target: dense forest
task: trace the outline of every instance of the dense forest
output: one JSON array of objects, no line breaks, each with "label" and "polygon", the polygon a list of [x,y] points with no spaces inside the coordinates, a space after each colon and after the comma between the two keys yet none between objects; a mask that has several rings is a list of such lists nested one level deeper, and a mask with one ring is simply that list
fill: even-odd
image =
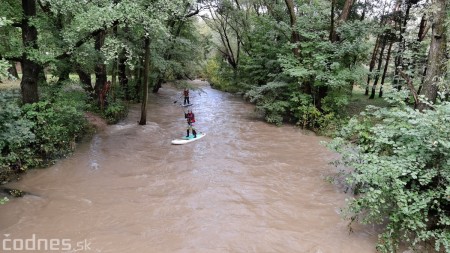
[{"label": "dense forest", "polygon": [[345,185],[355,195],[343,212],[345,218],[353,221],[384,226],[377,249],[382,252],[395,252],[401,243],[417,248],[429,245],[437,251],[450,251],[450,153],[449,52],[447,47],[450,24],[450,3],[446,0],[236,0],[79,0],[3,0],[0,12],[0,80],[5,83],[20,79],[19,89],[0,89],[0,166],[2,182],[33,167],[42,167],[68,154],[89,129],[85,116],[86,111],[97,113],[113,124],[126,115],[127,103],[142,103],[142,112],[139,124],[146,124],[147,96],[150,91],[156,93],[167,81],[183,86],[183,80],[198,78],[206,79],[214,88],[239,94],[252,103],[268,122],[279,125],[289,123],[333,137],[330,147],[343,155],[336,163],[341,173],[332,181]]}]

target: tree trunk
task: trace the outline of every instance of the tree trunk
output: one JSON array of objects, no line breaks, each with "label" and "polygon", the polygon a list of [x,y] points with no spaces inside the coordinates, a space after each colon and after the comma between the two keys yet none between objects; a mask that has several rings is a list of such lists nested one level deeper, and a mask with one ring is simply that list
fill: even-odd
[{"label": "tree trunk", "polygon": [[139,58],[139,64],[137,76],[136,81],[136,92],[137,102],[141,102],[141,97],[142,91],[141,93],[142,87],[142,82],[144,71],[144,66],[145,64],[143,58],[144,60],[145,56]]},{"label": "tree trunk", "polygon": [[57,82],[58,84],[62,84],[62,82],[64,82],[70,79],[71,65],[69,58],[66,58],[58,62],[59,77]]},{"label": "tree trunk", "polygon": [[294,44],[294,46],[292,50],[294,55],[297,57],[299,56],[299,50],[298,45],[296,45],[300,40],[300,37],[297,31],[296,22],[296,17],[295,8],[293,0],[285,0],[286,5],[288,9],[288,13],[290,18],[291,34],[291,43]]},{"label": "tree trunk", "polygon": [[147,105],[148,96],[149,76],[149,72],[150,52],[150,39],[146,36],[144,45],[145,49],[144,64],[143,83],[143,87],[142,92],[143,92],[142,96],[141,113],[141,117],[139,123],[139,125],[146,125]]},{"label": "tree trunk", "polygon": [[[342,23],[347,21],[352,7],[353,3],[354,0],[346,0],[342,11],[338,19],[338,25],[342,24]],[[333,14],[335,13],[332,13],[331,18],[333,19],[332,22],[332,26],[330,40],[333,42],[339,41],[340,39],[336,32],[336,25],[334,25],[334,18]],[[332,11],[334,11],[335,4],[336,0],[332,0]]]},{"label": "tree trunk", "polygon": [[[100,97],[100,93],[107,80],[107,77],[106,66],[103,62],[103,58],[100,56],[100,58],[96,60],[98,61],[98,62],[95,67],[94,71],[96,76],[96,80],[94,88],[97,98]],[[98,53],[100,55],[101,53],[101,49],[104,44],[105,39],[106,35],[106,31],[103,30],[96,36],[95,41],[95,49]]]},{"label": "tree trunk", "polygon": [[342,21],[347,21],[353,4],[354,0],[346,0],[342,11],[339,20]]},{"label": "tree trunk", "polygon": [[375,66],[376,61],[379,47],[380,45],[380,39],[381,35],[379,35],[376,40],[374,48],[372,54],[371,60],[369,64],[369,75],[368,75],[366,87],[365,92],[366,97],[369,93],[370,82],[371,78],[370,74],[371,74]]},{"label": "tree trunk", "polygon": [[386,39],[387,35],[385,34],[384,34],[382,39],[380,52],[378,60],[377,71],[376,73],[374,82],[372,86],[371,94],[369,98],[370,99],[374,99],[376,91],[376,88],[379,78],[382,65],[383,57],[384,52],[386,44]]},{"label": "tree trunk", "polygon": [[119,55],[118,66],[118,74],[120,86],[123,88],[125,97],[125,100],[129,101],[131,97],[130,95],[130,91],[128,85],[128,78],[126,74],[126,60],[127,62],[126,50],[124,49],[123,48]]},{"label": "tree trunk", "polygon": [[93,96],[94,90],[92,86],[91,75],[83,70],[79,64],[77,64],[75,68],[75,70],[77,73],[79,77],[80,81],[83,85],[83,89],[88,93]]},{"label": "tree trunk", "polygon": [[427,71],[427,69],[426,65],[424,69],[423,69],[421,81],[420,85],[417,92],[420,96],[422,90],[426,75]]},{"label": "tree trunk", "polygon": [[[419,28],[418,36],[417,40],[419,43],[423,41],[430,27],[429,25],[428,27],[428,21],[426,16],[425,13],[422,17],[421,22]],[[425,66],[425,67],[421,69],[421,81],[417,92],[420,96],[423,85],[423,84],[425,80],[427,67]],[[422,64],[419,64],[420,66],[425,65],[426,65],[426,62]],[[429,55],[429,53],[427,57],[428,59]]]},{"label": "tree trunk", "polygon": [[380,99],[383,95],[383,87],[385,80],[385,79],[387,72],[390,59],[392,49],[393,41],[391,41],[389,45],[388,51],[387,53],[386,60],[385,64],[381,81],[380,86],[379,95]]},{"label": "tree trunk", "polygon": [[[432,34],[426,75],[422,90],[424,95],[430,102],[435,103],[437,96],[439,80],[446,74],[446,65],[447,61],[446,56],[446,46],[447,40],[445,23],[446,21],[446,16],[448,9],[448,0],[437,0],[433,2],[437,5],[435,16],[433,17]],[[428,109],[429,106],[422,102],[420,102],[417,108],[421,111]]]},{"label": "tree trunk", "polygon": [[[22,103],[33,103],[39,101],[38,90],[38,85],[40,73],[42,69],[39,64],[32,60],[28,59],[27,53],[23,53],[22,58],[22,74],[23,74],[21,83]],[[22,28],[22,39],[24,48],[29,49],[38,49],[37,40],[37,29],[29,23],[29,19],[36,16],[36,0],[22,0],[23,16],[21,28]]]},{"label": "tree trunk", "polygon": [[406,30],[406,26],[409,19],[409,15],[410,11],[412,5],[410,1],[406,1],[407,7],[406,6],[405,16],[403,20],[403,22],[400,22],[399,27],[399,31],[400,31],[399,35],[397,55],[395,58],[395,69],[393,86],[395,89],[396,87],[399,92],[401,89],[401,85],[399,82],[399,67],[401,66],[404,72],[407,69],[403,69],[404,65],[402,54],[403,54],[405,47],[405,43],[404,34]]},{"label": "tree trunk", "polygon": [[332,41],[333,43],[335,36],[336,38],[335,23],[334,12],[335,10],[336,0],[331,0],[331,5],[330,22],[330,26],[329,41]]},{"label": "tree trunk", "polygon": [[162,77],[159,74],[157,78],[157,79],[153,87],[152,91],[153,93],[157,93],[162,86],[163,81],[164,81]]},{"label": "tree trunk", "polygon": [[115,58],[112,64],[111,73],[111,87],[109,93],[109,97],[110,95],[111,99],[115,101],[115,97],[114,90],[116,86],[117,88],[117,76],[118,60],[116,59]]},{"label": "tree trunk", "polygon": [[[318,96],[316,100],[316,108],[321,111],[322,111],[322,101],[328,94],[329,87],[327,86],[321,86],[319,87],[318,88]],[[346,0],[344,6],[343,10],[338,20],[339,21],[338,25],[347,21],[353,2],[353,0]],[[336,32],[336,26],[334,23],[334,6],[335,0],[332,0],[332,14],[331,12],[332,27],[330,33],[331,34],[330,38],[329,38],[332,43],[336,42],[340,40],[339,37]]]},{"label": "tree trunk", "polygon": [[363,5],[363,10],[362,14],[360,18],[360,21],[363,21],[365,19],[367,8],[367,0],[365,0],[364,4]]}]

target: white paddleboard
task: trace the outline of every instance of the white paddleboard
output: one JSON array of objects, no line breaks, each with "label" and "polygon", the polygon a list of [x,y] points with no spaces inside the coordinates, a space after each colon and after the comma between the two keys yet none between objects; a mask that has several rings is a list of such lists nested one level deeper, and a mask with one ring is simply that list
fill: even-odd
[{"label": "white paddleboard", "polygon": [[191,103],[189,104],[184,104],[180,106],[186,107],[194,105]]},{"label": "white paddleboard", "polygon": [[184,144],[198,140],[202,138],[207,134],[204,133],[198,133],[195,139],[193,135],[189,135],[189,137],[183,137],[179,139],[175,139],[170,142],[175,145],[180,145]]}]

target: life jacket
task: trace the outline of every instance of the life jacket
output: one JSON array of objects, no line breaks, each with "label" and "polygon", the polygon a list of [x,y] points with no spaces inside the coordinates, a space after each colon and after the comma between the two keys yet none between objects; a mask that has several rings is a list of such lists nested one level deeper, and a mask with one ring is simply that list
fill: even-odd
[{"label": "life jacket", "polygon": [[189,90],[184,90],[184,92],[183,92],[185,97],[189,97]]},{"label": "life jacket", "polygon": [[193,123],[195,122],[195,118],[194,113],[190,112],[190,113],[185,114],[185,118],[187,119],[188,123]]}]

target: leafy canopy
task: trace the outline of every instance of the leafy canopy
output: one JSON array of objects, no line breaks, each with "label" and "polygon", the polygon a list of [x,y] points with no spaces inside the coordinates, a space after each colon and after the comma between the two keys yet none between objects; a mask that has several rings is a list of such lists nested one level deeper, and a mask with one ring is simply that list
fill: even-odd
[{"label": "leafy canopy", "polygon": [[403,100],[397,100],[397,106],[393,108],[384,108],[368,107],[360,119],[354,118],[340,132],[338,138],[334,139],[330,146],[342,155],[341,163],[346,169],[341,172],[347,183],[357,195],[349,201],[344,213],[351,221],[358,221],[371,224],[385,224],[384,232],[379,236],[378,249],[382,252],[395,252],[398,248],[400,242],[409,242],[414,247],[423,242],[434,242],[435,250],[441,250],[450,251],[450,128],[447,127],[450,122],[450,103],[446,102],[435,106],[433,110],[422,113],[405,105]]}]

